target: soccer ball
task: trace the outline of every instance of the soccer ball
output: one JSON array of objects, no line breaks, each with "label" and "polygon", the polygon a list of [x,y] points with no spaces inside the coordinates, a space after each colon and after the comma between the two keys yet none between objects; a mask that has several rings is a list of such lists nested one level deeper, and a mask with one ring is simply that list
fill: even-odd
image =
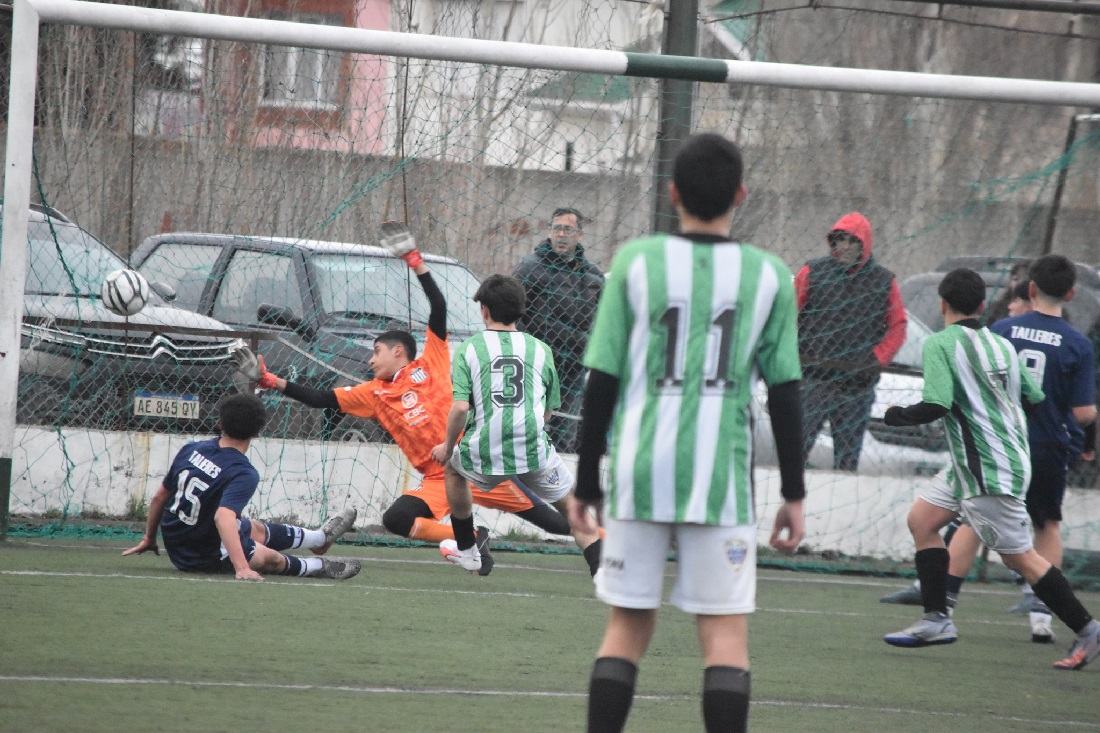
[{"label": "soccer ball", "polygon": [[101,290],[101,298],[104,305],[112,312],[121,316],[131,316],[141,311],[150,297],[150,288],[148,282],[142,274],[136,271],[128,269],[118,269],[108,274],[103,282]]}]

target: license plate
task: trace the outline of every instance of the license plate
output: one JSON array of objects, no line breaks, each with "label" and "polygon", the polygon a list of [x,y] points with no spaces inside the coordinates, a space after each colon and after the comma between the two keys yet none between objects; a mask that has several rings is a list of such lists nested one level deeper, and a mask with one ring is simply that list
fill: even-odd
[{"label": "license plate", "polygon": [[134,411],[135,416],[152,417],[160,417],[178,419],[199,419],[200,411],[200,401],[197,397],[189,395],[178,395],[143,393],[135,394]]}]

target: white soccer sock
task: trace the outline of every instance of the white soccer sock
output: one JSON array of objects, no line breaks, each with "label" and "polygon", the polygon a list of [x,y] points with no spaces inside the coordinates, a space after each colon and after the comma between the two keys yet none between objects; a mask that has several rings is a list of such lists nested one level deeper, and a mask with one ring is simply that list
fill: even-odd
[{"label": "white soccer sock", "polygon": [[303,573],[304,576],[315,576],[320,572],[323,566],[323,559],[319,557],[310,557],[308,558],[299,558],[303,565],[304,570]]},{"label": "white soccer sock", "polygon": [[294,547],[302,547],[306,549],[314,549],[322,547],[326,544],[326,539],[324,533],[318,529],[303,529],[302,538],[300,544]]}]

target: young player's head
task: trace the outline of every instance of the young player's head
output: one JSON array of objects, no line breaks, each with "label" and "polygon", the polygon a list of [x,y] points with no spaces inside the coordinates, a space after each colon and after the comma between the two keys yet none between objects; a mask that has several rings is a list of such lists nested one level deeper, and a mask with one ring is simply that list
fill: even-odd
[{"label": "young player's head", "polygon": [[526,293],[522,284],[515,278],[499,274],[494,274],[485,279],[481,284],[472,299],[488,310],[488,314],[492,320],[500,324],[509,325],[513,324],[525,315]]},{"label": "young player's head", "polygon": [[712,133],[701,133],[690,137],[683,142],[674,160],[673,181],[680,206],[689,214],[704,221],[712,221],[730,212],[738,200],[738,194],[742,186],[743,166],[741,152],[735,144],[720,135]]},{"label": "young player's head", "polygon": [[1032,310],[1030,298],[1030,289],[1031,281],[1028,279],[1023,279],[1013,288],[1012,297],[1007,306],[1010,317],[1026,314]]},{"label": "young player's head", "polygon": [[1067,301],[1076,282],[1076,265],[1063,255],[1051,254],[1040,257],[1030,267],[1029,275],[1040,295],[1055,302]]},{"label": "young player's head", "polygon": [[417,351],[417,343],[410,332],[399,330],[390,330],[380,335],[375,339],[373,353],[369,362],[375,377],[384,380],[390,380],[402,368],[415,359]]},{"label": "young player's head", "polygon": [[938,293],[948,307],[958,315],[967,316],[974,316],[980,312],[986,296],[985,284],[983,278],[976,272],[968,268],[960,267],[952,270],[946,274],[938,287]]},{"label": "young player's head", "polygon": [[233,393],[222,398],[219,402],[217,407],[220,430],[224,435],[237,440],[251,440],[259,435],[267,421],[268,415],[261,399],[257,395],[249,393]]}]

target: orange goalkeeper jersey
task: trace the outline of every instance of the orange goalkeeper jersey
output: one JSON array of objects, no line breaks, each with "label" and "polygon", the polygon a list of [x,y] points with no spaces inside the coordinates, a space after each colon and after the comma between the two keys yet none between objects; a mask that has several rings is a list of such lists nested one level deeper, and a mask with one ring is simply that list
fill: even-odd
[{"label": "orange goalkeeper jersey", "polygon": [[447,418],[453,401],[450,367],[450,352],[446,342],[428,329],[426,344],[423,353],[398,372],[390,382],[375,378],[362,384],[335,389],[335,394],[342,412],[360,417],[376,419],[389,433],[415,468],[427,478],[443,475],[443,467],[431,458],[431,449],[445,440]]}]

